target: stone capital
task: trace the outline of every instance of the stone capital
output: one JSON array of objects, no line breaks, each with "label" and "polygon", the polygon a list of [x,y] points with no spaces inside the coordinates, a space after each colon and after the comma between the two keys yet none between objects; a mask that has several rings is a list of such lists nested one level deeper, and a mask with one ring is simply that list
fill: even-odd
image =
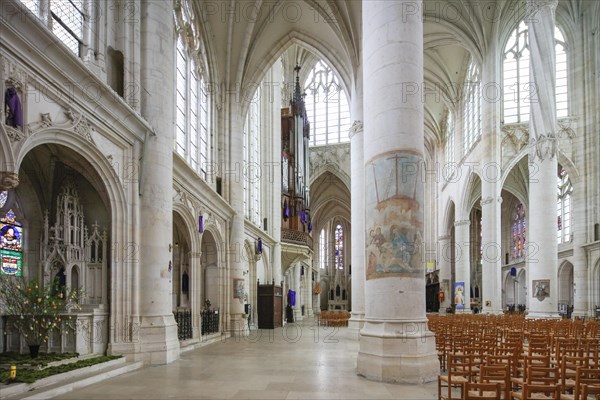
[{"label": "stone capital", "polygon": [[459,220],[454,222],[454,226],[456,227],[457,226],[470,225],[470,220],[468,219],[464,219],[466,220]]},{"label": "stone capital", "polygon": [[552,159],[556,157],[558,153],[558,139],[556,135],[551,132],[546,135],[542,134],[538,134],[536,137],[532,137],[530,141],[530,156],[534,161],[538,160],[543,161],[546,159]]},{"label": "stone capital", "polygon": [[488,196],[486,197],[481,199],[480,203],[482,206],[485,205],[492,203],[494,200],[494,198],[490,196]]},{"label": "stone capital", "polygon": [[441,241],[449,240],[451,239],[451,235],[440,235],[442,236],[438,236],[438,240]]},{"label": "stone capital", "polygon": [[364,121],[359,120],[355,120],[352,125],[349,131],[349,138],[352,139],[354,135],[359,134],[357,133],[362,133],[364,129],[363,122]]},{"label": "stone capital", "polygon": [[14,172],[8,171],[0,171],[0,190],[3,190],[1,191],[12,189],[18,186],[19,182],[18,174]]}]

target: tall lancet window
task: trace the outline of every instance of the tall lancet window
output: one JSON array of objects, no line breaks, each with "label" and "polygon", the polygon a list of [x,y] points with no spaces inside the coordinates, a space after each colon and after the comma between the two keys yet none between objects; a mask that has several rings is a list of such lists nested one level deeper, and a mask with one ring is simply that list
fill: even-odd
[{"label": "tall lancet window", "polygon": [[512,259],[517,260],[523,258],[525,254],[527,224],[524,205],[518,204],[513,212],[512,234]]},{"label": "tall lancet window", "polygon": [[319,263],[320,269],[325,269],[327,262],[327,236],[325,232],[325,229],[322,229],[320,234],[319,241]]},{"label": "tall lancet window", "polygon": [[455,139],[454,130],[455,132],[454,125],[454,120],[453,115],[450,110],[447,115],[446,126],[445,131],[446,129],[445,152],[445,163],[454,163],[454,137]]},{"label": "tall lancet window", "polygon": [[311,138],[310,145],[324,145],[345,142],[349,142],[350,117],[348,99],[339,79],[331,68],[324,61],[319,61],[310,72],[304,86],[305,94],[305,105],[308,118],[311,125]]},{"label": "tall lancet window", "polygon": [[[535,87],[530,83],[529,68],[530,59],[528,29],[525,22],[522,20],[510,36],[504,50],[503,73],[503,122],[507,124],[527,122],[529,119],[530,103],[535,97]],[[556,98],[556,112],[558,118],[568,116],[568,80],[567,57],[568,48],[561,31],[556,25],[554,33],[555,44]]]},{"label": "tall lancet window", "polygon": [[[176,77],[175,82],[175,132],[174,151],[185,160],[188,165],[205,180],[210,160],[210,146],[209,135],[210,123],[208,101],[207,80],[197,53],[193,48],[197,43],[189,43],[185,36],[186,29],[182,28],[177,37],[175,56]],[[184,8],[178,16],[177,25],[183,24],[187,27],[190,22],[189,12]]]},{"label": "tall lancet window", "polygon": [[246,217],[256,225],[260,225],[261,221],[261,160],[261,92],[259,86],[255,95],[249,105],[244,125],[244,140],[243,144],[244,148],[244,164],[242,170],[242,177],[245,196],[244,195],[245,213]]},{"label": "tall lancet window", "polygon": [[557,187],[558,191],[557,195],[557,240],[559,244],[569,242],[571,239],[572,226],[571,221],[571,202],[573,190],[573,187],[566,171],[561,165],[558,165]]},{"label": "tall lancet window", "polygon": [[465,90],[463,97],[463,154],[467,153],[481,136],[480,113],[481,99],[479,87],[480,83],[480,72],[479,68],[475,62],[471,61],[468,68],[464,86]]},{"label": "tall lancet window", "polygon": [[335,229],[335,268],[339,270],[344,270],[344,231],[342,226],[338,224]]}]

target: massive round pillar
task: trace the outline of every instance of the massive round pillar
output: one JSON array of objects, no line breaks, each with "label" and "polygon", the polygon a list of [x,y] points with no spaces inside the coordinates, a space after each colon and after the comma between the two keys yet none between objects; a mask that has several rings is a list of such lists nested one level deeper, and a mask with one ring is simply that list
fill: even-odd
[{"label": "massive round pillar", "polygon": [[529,274],[528,291],[530,298],[529,317],[558,317],[557,253],[558,247],[556,235],[557,227],[556,216],[557,188],[557,151],[558,139],[556,134],[555,83],[555,64],[554,37],[555,21],[554,15],[558,0],[528,0],[528,7],[531,13],[528,17],[530,60],[530,84],[535,88],[530,105],[529,133],[530,137],[529,194],[529,219],[528,244],[526,248],[526,261]]},{"label": "massive round pillar", "polygon": [[422,3],[418,1],[370,1],[363,1],[364,132],[365,192],[365,248],[366,266],[364,327],[360,330],[360,348],[357,361],[357,372],[370,379],[389,382],[421,383],[434,380],[439,372],[434,336],[428,331],[425,310],[425,274],[423,262],[424,178],[424,113],[421,92],[423,85],[423,38]]},{"label": "massive round pillar", "polygon": [[364,288],[365,282],[365,223],[364,202],[365,198],[364,183],[365,176],[364,161],[363,102],[362,75],[362,68],[360,68],[352,94],[351,114],[354,121],[349,134],[351,142],[351,232],[351,242],[352,246],[351,257],[352,273],[351,286],[351,316],[348,327],[349,337],[359,339],[359,330],[364,326],[365,304]]},{"label": "massive round pillar", "polygon": [[179,344],[176,325],[172,310],[171,290],[173,246],[171,242],[172,234],[173,129],[173,107],[171,99],[164,95],[165,87],[172,88],[174,80],[174,32],[173,19],[164,17],[173,13],[169,2],[148,1],[141,2],[141,50],[143,55],[141,72],[142,98],[142,114],[154,128],[154,134],[148,136],[144,143],[141,180],[140,219],[141,241],[139,251],[139,258],[141,262],[138,285],[135,290],[139,297],[139,335],[140,349],[146,362],[154,364],[167,363],[179,358]]}]

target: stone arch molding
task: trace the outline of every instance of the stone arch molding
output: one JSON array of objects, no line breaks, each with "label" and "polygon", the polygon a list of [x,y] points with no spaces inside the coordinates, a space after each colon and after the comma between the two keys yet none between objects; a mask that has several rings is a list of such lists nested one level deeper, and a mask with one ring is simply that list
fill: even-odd
[{"label": "stone arch molding", "polygon": [[193,229],[195,221],[191,210],[182,203],[175,203],[175,200],[173,203],[173,212],[177,213],[183,221],[185,226],[182,229],[188,237],[190,241],[190,252],[197,252],[200,247],[201,243],[201,238],[199,234]]},{"label": "stone arch molding", "polygon": [[351,188],[351,180],[349,174],[351,162],[350,157],[350,143],[342,143],[324,147],[313,147],[310,152],[310,156],[309,160],[310,166],[310,178],[309,187],[312,187],[314,183],[318,181],[323,175],[329,172],[341,181],[349,192]]}]

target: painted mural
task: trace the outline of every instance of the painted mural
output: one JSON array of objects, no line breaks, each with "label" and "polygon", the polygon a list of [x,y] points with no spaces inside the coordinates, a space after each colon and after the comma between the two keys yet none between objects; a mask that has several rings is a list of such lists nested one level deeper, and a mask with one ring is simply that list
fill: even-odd
[{"label": "painted mural", "polygon": [[366,251],[367,259],[366,280],[395,276],[424,276],[424,266],[422,261],[423,203],[424,190],[423,179],[423,159],[419,153],[404,150],[385,153],[370,161],[367,165],[365,184],[366,192]]}]

